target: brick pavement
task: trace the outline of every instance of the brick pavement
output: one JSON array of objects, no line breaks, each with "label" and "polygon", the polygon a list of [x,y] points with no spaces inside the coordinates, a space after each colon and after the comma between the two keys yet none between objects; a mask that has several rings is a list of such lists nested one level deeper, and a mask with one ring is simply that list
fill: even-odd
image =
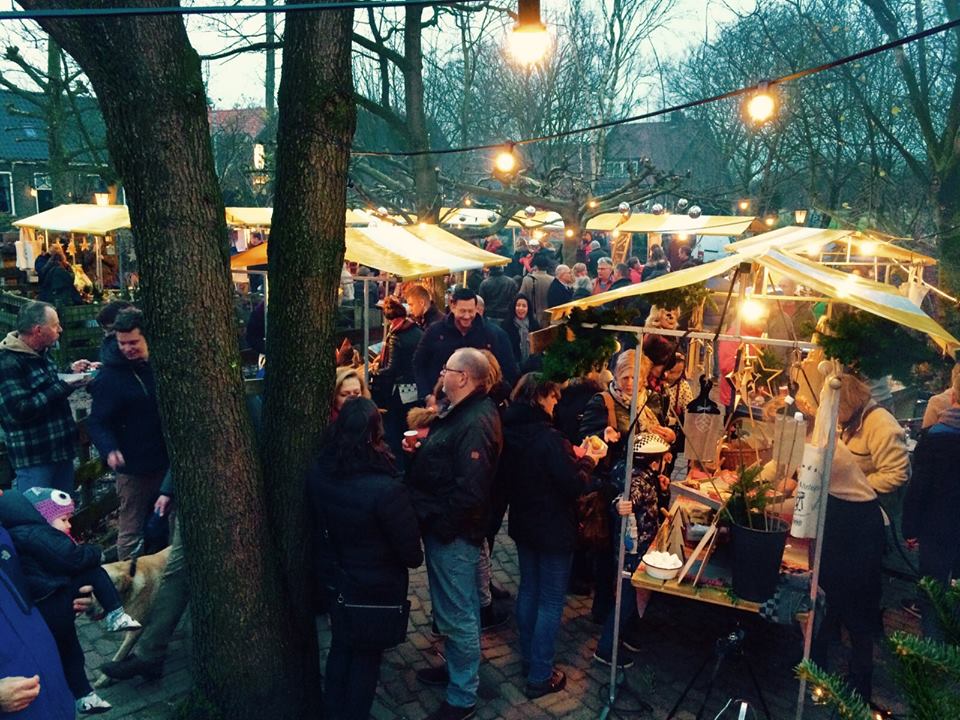
[{"label": "brick pavement", "polygon": [[[635,666],[626,672],[627,682],[638,688],[654,710],[650,713],[629,712],[631,705],[611,717],[664,718],[701,661],[711,653],[716,638],[740,623],[747,633],[745,646],[775,720],[793,718],[797,687],[791,670],[801,656],[801,637],[798,627],[773,626],[747,613],[657,594],[648,609],[644,622],[647,643]],[[609,670],[591,661],[600,627],[591,621],[589,598],[569,596],[558,644],[558,663],[569,675],[566,690],[529,702],[522,693],[524,683],[515,628],[511,624],[483,636],[479,719],[595,718],[604,706]],[[442,701],[443,688],[425,687],[416,682],[415,670],[439,663],[438,646],[430,634],[430,605],[425,570],[421,569],[411,575],[411,625],[407,642],[386,654],[372,717],[378,720],[422,720]],[[102,695],[114,705],[110,720],[159,720],[169,717],[171,709],[185,696],[190,683],[189,634],[182,625],[175,634],[163,682],[137,681],[117,684],[102,690]],[[721,669],[705,715],[713,719],[728,697],[756,698],[743,660],[729,659]],[[114,652],[119,641],[85,620],[80,620],[81,639],[88,652],[88,670],[96,667]],[[907,583],[891,579],[884,590],[885,622],[888,633],[897,628],[916,630],[916,621],[898,608],[900,599],[910,591]],[[514,546],[503,532],[494,552],[495,579],[515,596],[519,577]],[[889,653],[884,647],[877,652],[876,698],[902,712],[886,670]],[[692,720],[701,700],[709,667],[676,716],[680,720]],[[323,662],[330,635],[324,617],[317,622]],[[818,708],[807,711],[806,718],[826,718],[829,714]],[[505,609],[513,606],[511,600],[498,603]]]}]

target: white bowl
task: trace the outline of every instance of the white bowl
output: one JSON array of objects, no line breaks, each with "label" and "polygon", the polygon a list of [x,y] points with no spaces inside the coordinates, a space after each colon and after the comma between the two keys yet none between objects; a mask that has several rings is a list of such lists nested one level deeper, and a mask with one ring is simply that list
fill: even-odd
[{"label": "white bowl", "polygon": [[670,580],[675,578],[678,574],[681,568],[666,569],[653,566],[648,563],[644,562],[645,572],[653,578],[661,580]]}]

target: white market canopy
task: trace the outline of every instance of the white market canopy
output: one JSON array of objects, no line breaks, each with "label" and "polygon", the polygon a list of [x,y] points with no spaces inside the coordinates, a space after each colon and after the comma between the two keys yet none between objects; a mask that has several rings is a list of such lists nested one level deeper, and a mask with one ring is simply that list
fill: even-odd
[{"label": "white market canopy", "polygon": [[[226,207],[225,212],[227,226],[241,228],[245,227],[260,228],[271,228],[273,207]],[[362,211],[347,209],[346,214],[346,222],[348,226],[364,226],[370,224],[373,218]]]},{"label": "white market canopy", "polygon": [[621,232],[638,233],[683,234],[717,236],[738,236],[747,230],[755,218],[751,216],[721,216],[703,215],[693,218],[685,214],[669,214],[633,213],[626,219],[619,213],[603,213],[587,221],[586,230],[609,231],[617,230]]},{"label": "white market canopy", "polygon": [[[370,227],[347,227],[345,235],[345,259],[388,273],[407,280],[479,269],[490,266],[508,264],[509,260],[502,256],[487,252],[447,232],[438,226],[422,224],[401,227],[384,224]],[[267,242],[231,257],[231,269],[238,270],[267,263]]]},{"label": "white market canopy", "polygon": [[832,264],[838,256],[842,258],[867,258],[871,263],[875,257],[881,261],[897,261],[907,265],[919,265],[930,266],[938,264],[935,259],[888,242],[881,236],[854,230],[826,229],[788,226],[729,244],[724,249],[728,252],[751,256],[761,254],[769,249],[785,250],[803,254],[813,258],[821,258],[823,263]]},{"label": "white market canopy", "polygon": [[98,235],[106,235],[120,229],[130,229],[130,221],[128,207],[121,205],[100,206],[93,204],[68,204],[55,207],[35,215],[15,221],[12,224],[20,229],[45,230],[53,232]]},{"label": "white market canopy", "polygon": [[889,286],[827,267],[803,258],[788,251],[767,248],[750,255],[735,253],[701,265],[672,272],[651,280],[602,293],[551,308],[550,312],[554,318],[565,316],[574,309],[598,306],[617,300],[674,289],[702,282],[710,278],[723,275],[744,262],[752,262],[780,276],[786,276],[822,295],[927,334],[944,350],[951,353],[960,347],[960,342],[908,298],[892,290]]}]

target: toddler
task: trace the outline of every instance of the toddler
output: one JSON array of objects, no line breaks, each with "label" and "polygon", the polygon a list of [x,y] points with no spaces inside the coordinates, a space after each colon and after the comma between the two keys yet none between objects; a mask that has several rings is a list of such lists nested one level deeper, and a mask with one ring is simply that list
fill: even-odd
[{"label": "toddler", "polygon": [[76,710],[82,714],[103,713],[112,707],[92,690],[84,670],[84,654],[77,637],[74,621],[73,601],[82,586],[92,586],[97,600],[104,607],[106,629],[110,631],[137,630],[142,626],[124,611],[120,596],[106,572],[101,566],[101,549],[96,545],[76,542],[70,534],[74,503],[69,494],[56,489],[35,487],[23,493],[32,508],[24,502],[15,523],[5,523],[21,556],[24,574],[34,601],[56,641],[68,684],[76,699]]}]

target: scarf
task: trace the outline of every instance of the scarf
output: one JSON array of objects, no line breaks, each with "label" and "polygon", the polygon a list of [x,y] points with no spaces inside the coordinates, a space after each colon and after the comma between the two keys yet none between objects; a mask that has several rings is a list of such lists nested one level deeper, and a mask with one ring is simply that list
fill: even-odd
[{"label": "scarf", "polygon": [[522,362],[526,362],[529,358],[530,353],[529,338],[529,315],[522,319],[514,317],[514,323],[518,330],[520,358]]}]

